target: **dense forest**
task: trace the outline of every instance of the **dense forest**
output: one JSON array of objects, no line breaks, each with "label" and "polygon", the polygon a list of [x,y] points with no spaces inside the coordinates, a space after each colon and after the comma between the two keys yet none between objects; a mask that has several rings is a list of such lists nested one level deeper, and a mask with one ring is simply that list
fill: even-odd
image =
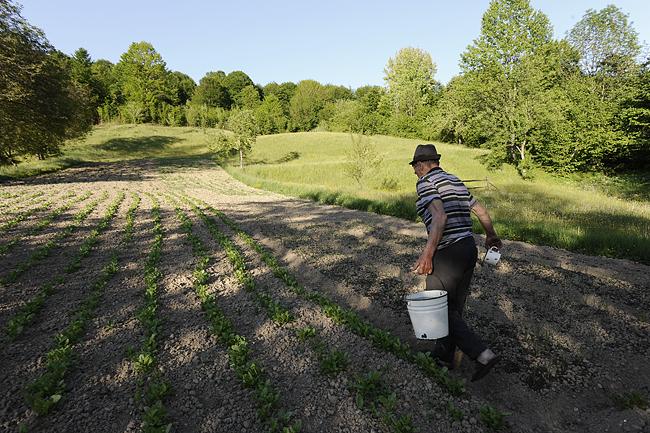
[{"label": "dense forest", "polygon": [[650,58],[644,54],[636,33],[625,13],[612,4],[601,10],[588,10],[562,40],[554,39],[551,22],[543,12],[532,8],[528,0],[492,0],[482,19],[480,35],[460,55],[461,73],[444,85],[435,79],[436,65],[429,53],[417,48],[405,47],[388,60],[384,70],[385,86],[366,86],[355,89],[309,80],[259,85],[243,71],[215,71],[206,73],[198,84],[185,73],[169,70],[161,54],[148,42],[133,42],[116,64],[103,60],[93,60],[87,50],[80,47],[71,57],[51,46],[43,32],[22,18],[20,6],[11,0],[0,1],[0,164],[17,164],[25,157],[45,158],[59,153],[64,141],[85,135],[95,123],[155,123],[164,125],[230,129],[230,121],[243,113],[254,121],[258,134],[317,130],[389,135],[452,142],[491,150],[484,162],[491,167],[512,163],[524,177],[532,166],[558,172],[647,169],[650,159]]}]

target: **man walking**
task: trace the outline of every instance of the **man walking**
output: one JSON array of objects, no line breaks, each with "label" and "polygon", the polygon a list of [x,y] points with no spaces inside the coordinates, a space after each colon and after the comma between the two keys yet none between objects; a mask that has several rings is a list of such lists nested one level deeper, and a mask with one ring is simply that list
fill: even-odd
[{"label": "man walking", "polygon": [[416,208],[426,227],[428,234],[427,243],[412,270],[421,275],[426,275],[426,290],[445,290],[448,295],[449,336],[437,340],[433,355],[446,364],[452,364],[455,349],[458,348],[476,362],[476,368],[471,381],[479,380],[489,372],[499,359],[464,321],[462,316],[477,257],[477,250],[472,233],[472,223],[470,211],[477,216],[486,234],[486,248],[495,247],[500,248],[502,244],[495,231],[490,217],[486,209],[469,192],[464,184],[455,176],[444,171],[439,165],[440,156],[433,144],[423,144],[416,147],[413,159],[410,163],[418,177],[416,186],[418,198],[416,204]]}]

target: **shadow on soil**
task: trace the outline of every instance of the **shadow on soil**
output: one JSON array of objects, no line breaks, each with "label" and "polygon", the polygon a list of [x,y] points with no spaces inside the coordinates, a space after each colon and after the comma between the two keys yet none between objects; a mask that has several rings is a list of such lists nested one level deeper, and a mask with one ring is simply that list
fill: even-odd
[{"label": "shadow on soil", "polygon": [[184,139],[165,136],[148,136],[146,137],[127,137],[110,139],[96,147],[100,149],[115,152],[131,154],[134,153],[138,154],[155,152],[163,150],[166,147],[172,144],[186,140]]}]

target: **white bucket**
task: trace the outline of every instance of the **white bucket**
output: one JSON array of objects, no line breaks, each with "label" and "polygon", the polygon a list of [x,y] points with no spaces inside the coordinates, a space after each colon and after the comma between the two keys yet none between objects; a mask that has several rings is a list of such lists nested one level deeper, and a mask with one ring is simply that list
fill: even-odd
[{"label": "white bucket", "polygon": [[415,333],[416,338],[421,339],[436,339],[444,337],[448,335],[448,309],[447,292],[440,290],[430,290],[408,295],[405,297],[409,314]]}]

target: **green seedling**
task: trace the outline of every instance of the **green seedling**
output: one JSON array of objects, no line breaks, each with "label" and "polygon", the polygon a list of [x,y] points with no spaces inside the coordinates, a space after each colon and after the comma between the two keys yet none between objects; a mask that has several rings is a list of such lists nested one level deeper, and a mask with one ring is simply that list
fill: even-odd
[{"label": "green seedling", "polygon": [[450,416],[453,420],[458,421],[462,421],[464,418],[464,414],[461,409],[456,408],[452,402],[448,402],[447,408]]},{"label": "green seedling", "polygon": [[298,338],[302,341],[305,341],[312,338],[316,336],[316,332],[317,332],[315,328],[310,326],[306,326],[308,327],[302,328],[297,330],[297,334]]},{"label": "green seedling", "polygon": [[503,429],[505,426],[505,418],[506,414],[491,406],[487,405],[481,408],[479,412],[480,418],[483,423],[490,429],[496,431]]},{"label": "green seedling", "polygon": [[[193,273],[194,277],[193,286],[209,321],[212,331],[228,349],[229,363],[242,383],[246,386],[254,389],[258,414],[261,420],[270,432],[279,432],[294,433],[300,431],[300,421],[292,422],[291,413],[279,410],[279,393],[274,390],[263,369],[251,359],[247,341],[244,337],[238,335],[234,332],[232,324],[218,307],[214,297],[207,289],[207,281],[204,275],[210,260],[205,247],[200,239],[194,235],[192,222],[178,206],[173,198],[167,197],[175,207],[176,214],[191,246],[193,253],[197,260],[197,264]],[[237,277],[244,285],[247,290],[254,291],[255,287],[245,270],[245,263],[233,248],[225,248],[228,257],[235,267]],[[222,245],[232,246],[223,239],[219,239]],[[217,233],[211,231],[214,237]]]},{"label": "green seedling", "polygon": [[435,380],[452,395],[461,395],[465,392],[464,381],[449,376],[446,369],[438,367],[434,360],[430,357],[421,357],[419,352],[414,351],[397,337],[384,330],[377,328],[359,317],[355,311],[342,308],[324,295],[320,293],[309,291],[298,283],[297,279],[270,253],[251,236],[243,231],[237,224],[222,213],[203,201],[192,199],[203,206],[216,216],[259,254],[265,264],[270,267],[274,275],[284,282],[286,286],[297,295],[320,306],[325,314],[338,324],[345,326],[358,335],[369,340],[377,347],[398,357],[416,365],[428,376]]},{"label": "green seedling", "polygon": [[342,352],[334,350],[328,353],[321,357],[320,362],[320,369],[323,374],[332,376],[344,371],[347,367],[349,361],[346,354]]},{"label": "green seedling", "polygon": [[648,409],[648,401],[647,397],[638,391],[632,391],[614,395],[613,394],[612,399],[616,407],[620,410],[623,410],[637,408],[644,410]]}]

